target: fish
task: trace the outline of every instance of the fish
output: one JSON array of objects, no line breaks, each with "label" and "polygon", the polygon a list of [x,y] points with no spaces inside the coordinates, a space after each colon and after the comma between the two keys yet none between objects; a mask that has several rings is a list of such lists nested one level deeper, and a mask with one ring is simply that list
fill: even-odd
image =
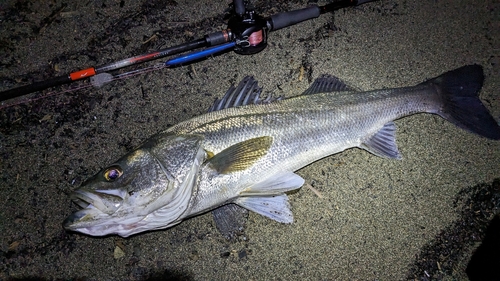
[{"label": "fish", "polygon": [[89,179],[71,193],[70,198],[79,208],[64,220],[63,227],[67,230],[93,236],[116,235],[125,237],[147,231],[170,228],[189,218],[230,206],[241,207],[281,223],[293,223],[293,216],[288,198],[289,193],[300,188],[306,181],[294,172],[320,159],[353,148],[361,148],[377,156],[392,159],[402,159],[396,143],[396,128],[394,120],[417,113],[437,114],[460,128],[492,140],[500,140],[500,127],[478,97],[484,81],[483,68],[475,63],[452,70],[414,86],[357,92],[335,76],[324,75],[317,78],[302,95],[288,98],[263,98],[255,80],[250,77],[245,78],[236,89],[232,89],[206,113],[181,122],[155,135],[130,152]]}]

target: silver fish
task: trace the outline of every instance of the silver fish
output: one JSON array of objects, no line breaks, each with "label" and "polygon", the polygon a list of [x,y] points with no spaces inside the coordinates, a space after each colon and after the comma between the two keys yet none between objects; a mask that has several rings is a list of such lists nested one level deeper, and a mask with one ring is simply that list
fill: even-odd
[{"label": "silver fish", "polygon": [[[264,100],[250,90],[244,91],[219,104],[232,106],[207,113],[180,123],[153,137],[136,149],[101,171],[72,193],[71,198],[81,209],[70,215],[62,224],[66,229],[96,236],[115,234],[125,237],[145,231],[171,227],[190,217],[233,203],[282,223],[292,223],[293,219],[286,192],[300,188],[305,181],[295,171],[317,160],[353,147],[360,147],[378,156],[401,159],[395,140],[396,127],[393,120],[416,113],[424,112],[437,114],[461,128],[490,139],[500,140],[500,128],[478,97],[484,78],[482,66],[470,64],[412,87],[359,92],[353,91],[335,77],[319,77],[302,96],[253,105]],[[253,79],[247,79],[243,86],[256,84]]]}]

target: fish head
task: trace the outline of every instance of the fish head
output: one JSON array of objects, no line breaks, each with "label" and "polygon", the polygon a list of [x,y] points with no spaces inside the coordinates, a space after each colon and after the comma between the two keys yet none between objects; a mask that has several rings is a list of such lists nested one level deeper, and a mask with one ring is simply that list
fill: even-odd
[{"label": "fish head", "polygon": [[165,134],[160,134],[146,141],[142,146],[126,155],[85,182],[69,196],[81,209],[67,217],[63,223],[65,229],[79,232],[94,236],[100,236],[115,234],[125,237],[148,230],[167,228],[178,223],[184,218],[195,189],[196,181],[200,167],[206,157],[206,151],[201,147],[202,137],[197,135],[180,136]]}]

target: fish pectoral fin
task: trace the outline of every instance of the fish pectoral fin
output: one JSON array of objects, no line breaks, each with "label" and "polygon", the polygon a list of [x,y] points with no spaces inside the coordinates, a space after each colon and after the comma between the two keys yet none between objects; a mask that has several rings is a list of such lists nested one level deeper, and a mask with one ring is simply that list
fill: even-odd
[{"label": "fish pectoral fin", "polygon": [[282,194],[280,195],[259,197],[255,196],[249,197],[241,197],[237,198],[234,202],[240,206],[281,223],[293,223],[293,215],[290,209],[290,205],[286,194]]},{"label": "fish pectoral fin", "polygon": [[208,161],[216,171],[222,174],[245,170],[251,166],[257,161],[266,155],[273,142],[273,138],[269,136],[260,137],[254,138],[238,143],[227,148],[212,157]]},{"label": "fish pectoral fin", "polygon": [[359,146],[375,155],[382,157],[389,158],[402,159],[397,147],[395,134],[396,130],[396,125],[392,122],[387,123],[377,132],[367,140]]},{"label": "fish pectoral fin", "polygon": [[240,196],[266,196],[279,194],[297,189],[301,187],[304,183],[304,179],[296,174],[292,172],[282,172],[276,174],[269,178],[260,182],[255,183],[240,193]]}]

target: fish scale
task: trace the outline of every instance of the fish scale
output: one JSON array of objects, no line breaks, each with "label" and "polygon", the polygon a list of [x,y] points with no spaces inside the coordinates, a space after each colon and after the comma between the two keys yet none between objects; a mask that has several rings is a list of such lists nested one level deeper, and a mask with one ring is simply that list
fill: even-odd
[{"label": "fish scale", "polygon": [[[398,118],[417,112],[436,112],[440,106],[436,103],[427,102],[437,95],[435,85],[411,87],[386,91],[358,93],[352,92],[322,93],[297,97],[264,105],[255,105],[226,109],[195,118],[170,128],[167,132],[175,134],[199,134],[204,136],[203,147],[215,154],[233,145],[248,139],[264,136],[273,136],[273,144],[266,155],[250,168],[236,175],[219,175],[219,179],[212,179],[199,187],[199,196],[204,199],[197,201],[192,211],[195,215],[202,212],[215,202],[221,204],[239,195],[242,187],[250,185],[258,178],[264,179],[283,171],[294,171],[326,156],[337,153],[352,147],[359,147],[364,140],[378,131],[387,123]],[[218,189],[217,184],[226,186],[230,193],[212,192]]]},{"label": "fish scale", "polygon": [[[273,165],[282,165],[286,169],[297,169],[327,155],[337,153],[351,147],[359,145],[363,139],[373,134],[381,128],[388,122],[416,112],[436,112],[439,107],[437,103],[426,102],[436,95],[434,86],[430,85],[424,87],[395,89],[390,91],[355,93],[357,92],[325,93],[297,97],[264,105],[253,105],[222,110],[197,117],[174,126],[165,132],[176,134],[199,134],[204,136],[203,146],[208,150],[217,153],[230,146],[247,139],[262,136],[272,136],[275,143],[266,157],[259,162],[269,162]],[[311,146],[322,151],[315,153],[302,153]],[[304,154],[300,160],[289,157]]]}]

